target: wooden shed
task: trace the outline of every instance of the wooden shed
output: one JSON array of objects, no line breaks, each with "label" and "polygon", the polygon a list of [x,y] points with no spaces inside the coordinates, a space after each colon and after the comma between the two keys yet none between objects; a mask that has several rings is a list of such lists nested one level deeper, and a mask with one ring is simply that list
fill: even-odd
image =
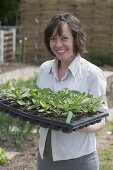
[{"label": "wooden shed", "polygon": [[[43,62],[52,58],[48,53],[45,47],[43,40],[43,31],[47,23],[49,18],[51,18],[54,14],[59,13],[66,12],[70,12],[77,16],[81,21],[87,36],[87,48],[88,50],[95,49],[108,50],[112,50],[113,48],[113,1],[107,2],[107,0],[106,1],[88,0],[85,1],[79,0],[29,0],[22,0],[21,5],[20,22],[22,29],[20,30],[21,38],[26,49],[26,59],[28,62],[37,63],[39,64]],[[27,36],[27,41],[26,39]]]}]

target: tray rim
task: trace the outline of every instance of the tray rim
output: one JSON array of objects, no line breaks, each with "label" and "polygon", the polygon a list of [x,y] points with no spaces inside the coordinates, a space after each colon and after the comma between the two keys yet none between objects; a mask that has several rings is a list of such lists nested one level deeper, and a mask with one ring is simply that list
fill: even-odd
[{"label": "tray rim", "polygon": [[[33,124],[38,124],[45,123],[49,125],[53,125],[58,127],[65,128],[68,130],[66,131],[71,131],[76,130],[89,125],[94,122],[97,123],[96,121],[100,120],[105,117],[109,115],[110,114],[106,112],[102,112],[98,111],[99,113],[100,114],[89,116],[91,117],[87,117],[77,121],[73,121],[72,123],[67,123],[60,120],[56,120],[49,118],[42,117],[37,115],[38,116],[34,115],[31,115],[27,112],[15,108],[10,106],[10,104],[8,105],[1,102],[0,103],[0,108],[4,109],[2,110],[7,110],[11,115],[13,114],[14,116],[19,118],[24,120],[27,119],[31,119],[26,121],[28,121],[32,123]],[[90,124],[89,122],[90,120]],[[21,118],[20,117],[21,115]]]}]

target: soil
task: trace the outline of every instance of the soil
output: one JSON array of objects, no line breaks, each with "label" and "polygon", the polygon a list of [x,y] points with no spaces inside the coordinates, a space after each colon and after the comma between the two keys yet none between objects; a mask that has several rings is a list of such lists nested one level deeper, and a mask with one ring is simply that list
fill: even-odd
[{"label": "soil", "polygon": [[[21,147],[21,149],[19,149],[19,154],[12,159],[13,160],[8,161],[8,163],[4,165],[0,166],[0,170],[36,170],[37,159],[38,149],[39,134],[31,134],[28,139]],[[6,142],[8,141],[3,142],[5,141],[0,141],[0,146],[6,148],[7,151],[16,151],[17,153],[18,149],[16,148],[12,145],[8,143]]]},{"label": "soil", "polygon": [[[38,145],[39,138],[39,134],[31,134],[28,139],[22,146],[20,150],[19,151],[20,154],[16,156],[10,161],[6,164],[2,166],[0,166],[0,170],[36,170],[37,161]],[[108,137],[104,132],[97,140],[97,148],[99,152],[100,148],[105,147],[105,145],[109,144],[110,140],[113,140],[113,135],[109,136],[109,139]],[[0,66],[0,72],[5,72],[10,71],[15,69],[20,68],[20,64],[18,63],[5,63],[5,64]],[[10,144],[6,141],[4,141],[0,140],[0,147],[2,147],[6,148],[7,151],[17,151],[17,148]],[[111,93],[108,97],[108,102],[110,106],[113,106],[113,93]],[[113,67],[106,66],[101,69],[106,70],[113,71]]]}]

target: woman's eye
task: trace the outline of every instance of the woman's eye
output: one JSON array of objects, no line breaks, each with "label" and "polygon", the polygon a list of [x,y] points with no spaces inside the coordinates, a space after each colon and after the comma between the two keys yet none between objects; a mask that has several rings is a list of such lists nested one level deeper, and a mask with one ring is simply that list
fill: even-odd
[{"label": "woman's eye", "polygon": [[62,37],[63,40],[67,40],[69,38],[67,37]]},{"label": "woman's eye", "polygon": [[55,37],[51,37],[50,40],[50,41],[54,41],[55,39]]}]

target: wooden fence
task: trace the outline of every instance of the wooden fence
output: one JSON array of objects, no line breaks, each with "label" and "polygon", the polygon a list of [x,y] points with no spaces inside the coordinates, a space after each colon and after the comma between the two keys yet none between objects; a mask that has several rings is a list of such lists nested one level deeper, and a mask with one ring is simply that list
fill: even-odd
[{"label": "wooden fence", "polygon": [[26,55],[27,61],[33,62],[37,62],[39,64],[46,60],[51,58],[49,54],[48,54],[43,41],[43,31],[47,23],[49,18],[51,18],[54,14],[64,12],[70,12],[77,16],[80,20],[83,26],[87,36],[87,50],[96,49],[98,49],[106,51],[113,51],[113,2],[109,3],[102,3],[104,2],[98,3],[101,1],[91,0],[86,3],[81,3],[77,1],[73,0],[48,0],[50,1],[44,0],[22,0],[22,6],[20,14],[20,22],[22,27],[21,32],[21,39],[22,39],[27,36],[26,49]]},{"label": "wooden fence", "polygon": [[1,28],[0,33],[0,63],[2,63],[6,60],[13,59],[15,58],[16,42],[16,29],[13,29],[3,30]]}]

